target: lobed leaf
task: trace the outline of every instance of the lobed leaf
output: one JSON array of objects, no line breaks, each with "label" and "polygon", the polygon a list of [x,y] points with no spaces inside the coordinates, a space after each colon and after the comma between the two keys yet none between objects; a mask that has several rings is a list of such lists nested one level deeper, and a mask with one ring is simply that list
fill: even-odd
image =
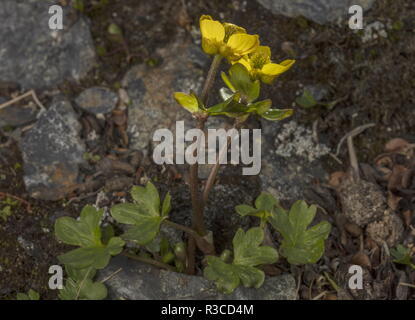
[{"label": "lobed leaf", "polygon": [[286,257],[289,263],[294,264],[304,264],[317,262],[321,257],[324,252],[324,242],[327,238],[331,230],[331,226],[328,222],[324,221],[308,229],[307,228],[314,219],[316,212],[316,207],[312,205],[308,207],[305,201],[296,201],[293,205],[288,213],[280,207],[276,207],[270,220],[271,225],[282,235],[283,239],[280,249],[281,254]]}]

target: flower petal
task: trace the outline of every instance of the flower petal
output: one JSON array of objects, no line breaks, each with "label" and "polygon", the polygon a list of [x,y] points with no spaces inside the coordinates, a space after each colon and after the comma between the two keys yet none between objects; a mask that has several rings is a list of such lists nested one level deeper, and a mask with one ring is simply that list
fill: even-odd
[{"label": "flower petal", "polygon": [[279,64],[271,63],[264,65],[261,71],[264,74],[272,76],[276,76],[285,72],[289,69],[291,68],[291,67],[295,62],[295,60],[286,60]]},{"label": "flower petal", "polygon": [[270,58],[271,56],[271,50],[269,46],[258,46],[258,47],[254,53],[252,54],[257,54],[263,56],[265,58]]},{"label": "flower petal", "polygon": [[217,42],[221,42],[224,40],[225,34],[225,29],[223,25],[218,21],[212,20],[208,18],[210,16],[202,16],[200,20],[200,28],[202,35],[203,38],[213,41]]},{"label": "flower petal", "polygon": [[241,58],[240,60],[232,61],[232,64],[239,63],[243,65],[248,71],[251,71],[252,69],[251,65],[249,61],[246,57]]},{"label": "flower petal", "polygon": [[231,35],[227,44],[230,49],[236,54],[242,56],[250,53],[254,51],[259,45],[259,39],[258,35],[240,34],[235,34]]}]

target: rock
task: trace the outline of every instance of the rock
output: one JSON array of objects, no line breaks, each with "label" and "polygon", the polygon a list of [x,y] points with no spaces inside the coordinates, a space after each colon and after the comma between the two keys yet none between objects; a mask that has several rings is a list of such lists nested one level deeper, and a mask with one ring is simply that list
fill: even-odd
[{"label": "rock", "polygon": [[48,23],[50,18],[49,7],[57,1],[17,0],[1,0],[0,5],[0,55],[0,80],[19,83],[24,89],[37,89],[56,86],[66,80],[72,79],[78,80],[85,76],[95,63],[95,49],[86,18],[77,13],[69,7],[65,7],[63,20],[64,30],[50,30]]},{"label": "rock", "polygon": [[379,37],[386,38],[388,37],[385,24],[379,21],[375,21],[367,25],[364,29],[364,31],[361,37],[362,42],[365,43],[378,39]]},{"label": "rock", "polygon": [[22,152],[24,164],[24,181],[27,189],[31,196],[38,199],[51,200],[57,200],[62,198],[73,190],[74,186],[78,183],[78,165],[83,162],[84,146],[79,136],[79,132],[81,128],[76,115],[69,101],[59,98],[55,98],[50,108],[44,113],[40,117],[34,127],[27,131],[22,140],[20,148]]},{"label": "rock", "polygon": [[215,288],[215,284],[202,277],[191,276],[183,274],[161,270],[146,264],[130,260],[122,256],[113,257],[107,268],[99,272],[98,279],[101,280],[109,276],[121,268],[123,269],[105,282],[108,289],[110,299],[145,300],[228,300],[296,300],[296,287],[294,278],[288,274],[270,278],[266,278],[263,286],[258,289],[238,288],[230,295],[225,295],[218,292]]},{"label": "rock", "polygon": [[404,226],[402,221],[398,215],[390,210],[386,210],[382,218],[378,221],[370,223],[367,227],[367,232],[371,239],[373,239],[381,247],[385,241],[390,248],[396,246],[400,241],[404,232]]},{"label": "rock", "polygon": [[342,206],[342,210],[344,214],[348,219],[350,221],[361,227],[365,227],[368,223],[373,222],[381,218],[386,210],[386,200],[382,190],[378,185],[361,179],[355,182],[351,179],[347,179],[339,186],[338,191],[339,196]]},{"label": "rock", "polygon": [[[15,104],[0,110],[0,128],[8,126],[16,127],[17,126],[22,126],[28,124],[33,121],[35,121],[39,110],[33,101],[22,105]],[[7,98],[0,97],[0,104],[7,102]]]},{"label": "rock", "polygon": [[275,14],[280,14],[291,17],[303,16],[319,24],[324,24],[341,20],[346,19],[351,16],[349,13],[349,8],[353,5],[360,5],[365,11],[371,8],[375,1],[376,0],[315,0],[311,1],[307,0],[257,0],[261,5]]},{"label": "rock", "polygon": [[177,104],[173,97],[174,92],[179,91],[188,93],[192,90],[199,92],[203,82],[203,76],[208,66],[209,58],[205,56],[199,47],[183,39],[178,39],[169,46],[158,51],[157,55],[161,56],[162,63],[157,67],[151,67],[144,64],[138,65],[129,70],[125,76],[122,83],[128,94],[132,102],[129,108],[128,133],[130,136],[130,148],[146,152],[151,142],[154,131],[159,128],[170,128],[174,131],[176,121],[181,120],[187,120],[185,125],[191,125],[191,115]]},{"label": "rock", "polygon": [[118,95],[110,90],[106,88],[100,87],[94,87],[85,90],[77,97],[75,101],[78,106],[83,110],[90,113],[97,114],[105,114],[111,112],[117,105],[118,99]]},{"label": "rock", "polygon": [[292,120],[284,123],[274,123],[267,121],[262,121],[262,164],[261,171],[259,175],[263,191],[268,191],[280,200],[284,200],[291,201],[305,198],[305,194],[314,179],[326,180],[328,175],[321,160],[331,151],[325,144],[314,142],[311,130]]}]

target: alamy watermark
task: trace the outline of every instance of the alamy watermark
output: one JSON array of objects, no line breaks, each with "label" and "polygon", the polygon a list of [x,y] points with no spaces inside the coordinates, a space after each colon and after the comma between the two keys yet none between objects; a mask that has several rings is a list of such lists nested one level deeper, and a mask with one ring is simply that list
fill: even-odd
[{"label": "alamy watermark", "polygon": [[[153,159],[155,163],[160,165],[165,164],[214,164],[218,163],[223,164],[237,164],[252,165],[242,169],[242,175],[258,175],[261,169],[261,129],[242,129],[238,130],[233,128],[228,130],[222,129],[207,129],[207,139],[205,133],[199,129],[190,129],[185,132],[184,125],[184,121],[177,121],[176,126],[175,135],[170,129],[160,129],[156,130],[153,136],[153,141],[160,142],[154,149],[153,154]],[[228,147],[230,147],[231,158],[229,162],[228,157]],[[186,143],[192,143],[186,147]]]}]

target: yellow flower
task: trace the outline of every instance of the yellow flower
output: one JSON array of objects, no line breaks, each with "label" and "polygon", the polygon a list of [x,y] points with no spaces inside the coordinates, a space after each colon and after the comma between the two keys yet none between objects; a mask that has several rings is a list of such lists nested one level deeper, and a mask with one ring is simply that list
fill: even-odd
[{"label": "yellow flower", "polygon": [[219,54],[226,58],[230,61],[234,61],[239,59],[243,56],[253,52],[259,45],[259,39],[258,35],[252,35],[246,34],[246,30],[243,28],[230,23],[222,23],[212,19],[212,17],[204,14],[200,19],[200,28],[202,36],[202,47],[205,53],[212,55]]},{"label": "yellow flower", "polygon": [[245,66],[251,75],[255,79],[259,79],[263,82],[267,84],[271,84],[276,77],[290,69],[295,62],[295,60],[285,60],[279,64],[272,63],[271,58],[271,49],[267,46],[258,46],[255,51],[245,56],[237,62]]}]

